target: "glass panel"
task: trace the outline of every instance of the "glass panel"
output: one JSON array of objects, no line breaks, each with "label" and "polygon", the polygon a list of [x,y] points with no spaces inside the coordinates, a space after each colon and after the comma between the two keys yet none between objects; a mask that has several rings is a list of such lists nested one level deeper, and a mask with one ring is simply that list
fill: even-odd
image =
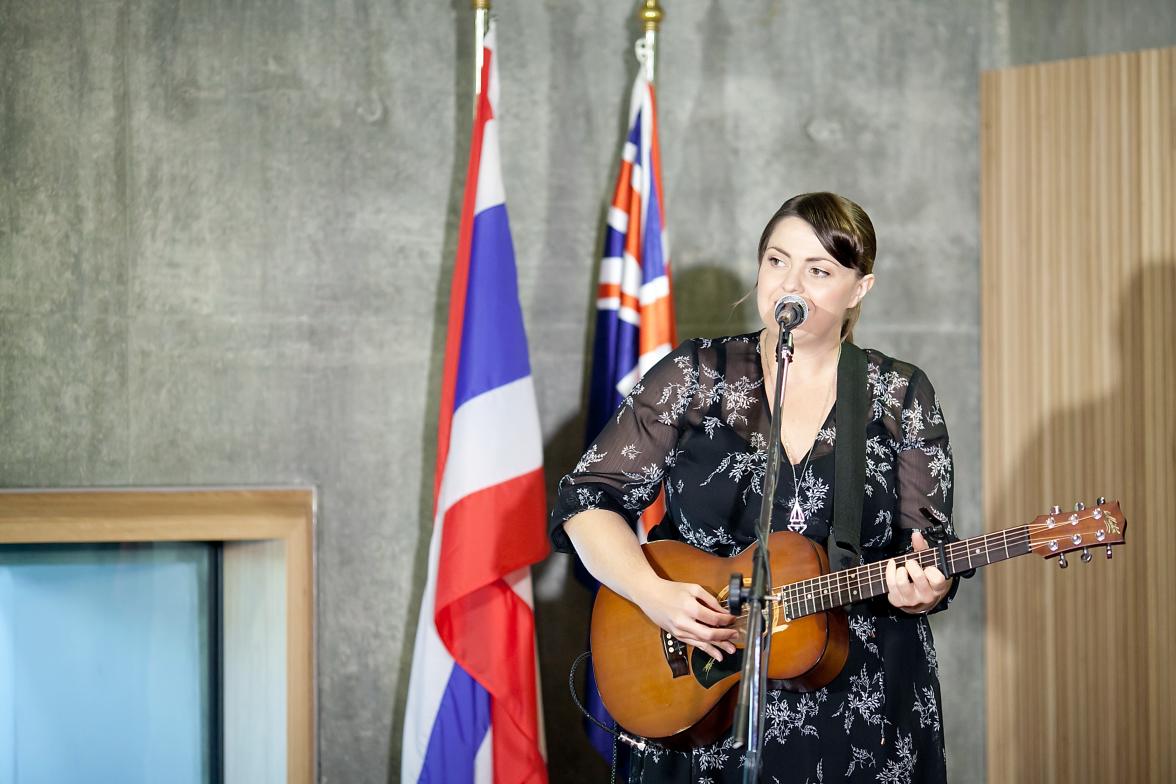
[{"label": "glass panel", "polygon": [[219,754],[217,693],[217,546],[212,544],[163,543],[108,545],[28,545],[0,547],[0,782],[7,784],[93,784],[97,782],[201,784],[212,781]]}]

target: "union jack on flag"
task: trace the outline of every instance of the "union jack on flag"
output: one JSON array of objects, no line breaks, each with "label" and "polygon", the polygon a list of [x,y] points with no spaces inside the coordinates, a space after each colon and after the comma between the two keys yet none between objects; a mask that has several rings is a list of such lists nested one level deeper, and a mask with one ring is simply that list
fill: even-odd
[{"label": "union jack on flag", "polygon": [[487,35],[452,285],[439,421],[434,526],[413,657],[402,749],[401,781],[437,784],[545,784],[547,778],[543,747],[530,566],[548,554],[541,434],[525,334],[499,160],[496,112],[498,89],[493,26]]},{"label": "union jack on flag", "polygon": [[[634,83],[630,105],[630,122],[608,217],[597,297],[597,315],[586,439],[591,443],[646,371],[673,349],[676,342],[656,117],[654,88],[641,67]],[[588,670],[586,698],[588,711],[607,727],[612,721],[600,698],[592,670]],[[650,530],[661,521],[665,507],[661,493],[644,513],[637,529],[638,539],[644,543]],[[606,760],[612,760],[613,739],[591,723],[585,722],[590,742]],[[624,758],[614,761],[623,768]]]},{"label": "union jack on flag", "polygon": [[[676,340],[657,128],[654,88],[640,68],[631,96],[629,128],[608,216],[598,289],[596,329],[587,424],[588,443],[594,440],[625,397],[654,364],[673,349]],[[661,497],[644,513],[638,535],[643,542],[651,528],[661,521],[665,506]]]}]

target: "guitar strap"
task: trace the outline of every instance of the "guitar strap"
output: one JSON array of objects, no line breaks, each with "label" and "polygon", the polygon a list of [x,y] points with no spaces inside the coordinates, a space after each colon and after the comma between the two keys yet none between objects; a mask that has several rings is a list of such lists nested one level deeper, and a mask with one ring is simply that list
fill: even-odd
[{"label": "guitar strap", "polygon": [[867,383],[867,360],[865,352],[847,340],[842,346],[838,365],[834,493],[833,523],[827,546],[831,572],[857,566],[862,563],[860,542],[865,476],[866,419],[869,394]]}]

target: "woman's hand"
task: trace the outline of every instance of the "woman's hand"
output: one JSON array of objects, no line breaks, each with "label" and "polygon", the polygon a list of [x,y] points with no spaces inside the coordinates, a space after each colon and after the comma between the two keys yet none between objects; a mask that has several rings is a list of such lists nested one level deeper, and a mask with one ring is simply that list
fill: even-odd
[{"label": "woman's hand", "polygon": [[735,653],[736,647],[733,642],[738,634],[733,625],[736,619],[722,607],[716,598],[699,585],[671,581],[656,577],[635,593],[634,601],[653,622],[682,642],[700,649],[721,662],[725,653]]},{"label": "woman's hand", "polygon": [[[937,567],[922,568],[915,559],[908,560],[902,565],[897,565],[895,559],[891,559],[887,565],[885,574],[886,584],[888,588],[887,598],[893,606],[911,614],[921,614],[927,612],[938,604],[948,592],[951,586],[951,580],[947,579]],[[912,542],[915,553],[928,549],[928,544],[920,531],[915,531],[912,536]]]}]

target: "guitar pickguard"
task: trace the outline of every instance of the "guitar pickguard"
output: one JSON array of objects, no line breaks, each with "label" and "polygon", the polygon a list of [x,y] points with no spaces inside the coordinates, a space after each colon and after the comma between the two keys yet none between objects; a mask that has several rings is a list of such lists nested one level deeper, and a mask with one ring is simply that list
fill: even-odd
[{"label": "guitar pickguard", "polygon": [[[718,661],[700,649],[693,648],[691,658],[691,670],[699,684],[708,689],[732,675],[741,672],[744,653],[744,648],[737,648],[735,653],[726,655],[722,661]],[[781,613],[778,605],[772,604],[764,613],[765,624],[764,635],[768,636],[782,631],[788,627],[787,618]]]},{"label": "guitar pickguard", "polygon": [[691,669],[699,684],[708,689],[732,675],[741,672],[744,649],[737,649],[734,654],[727,654],[722,661],[718,661],[700,649],[696,648],[692,650],[691,663]]}]

